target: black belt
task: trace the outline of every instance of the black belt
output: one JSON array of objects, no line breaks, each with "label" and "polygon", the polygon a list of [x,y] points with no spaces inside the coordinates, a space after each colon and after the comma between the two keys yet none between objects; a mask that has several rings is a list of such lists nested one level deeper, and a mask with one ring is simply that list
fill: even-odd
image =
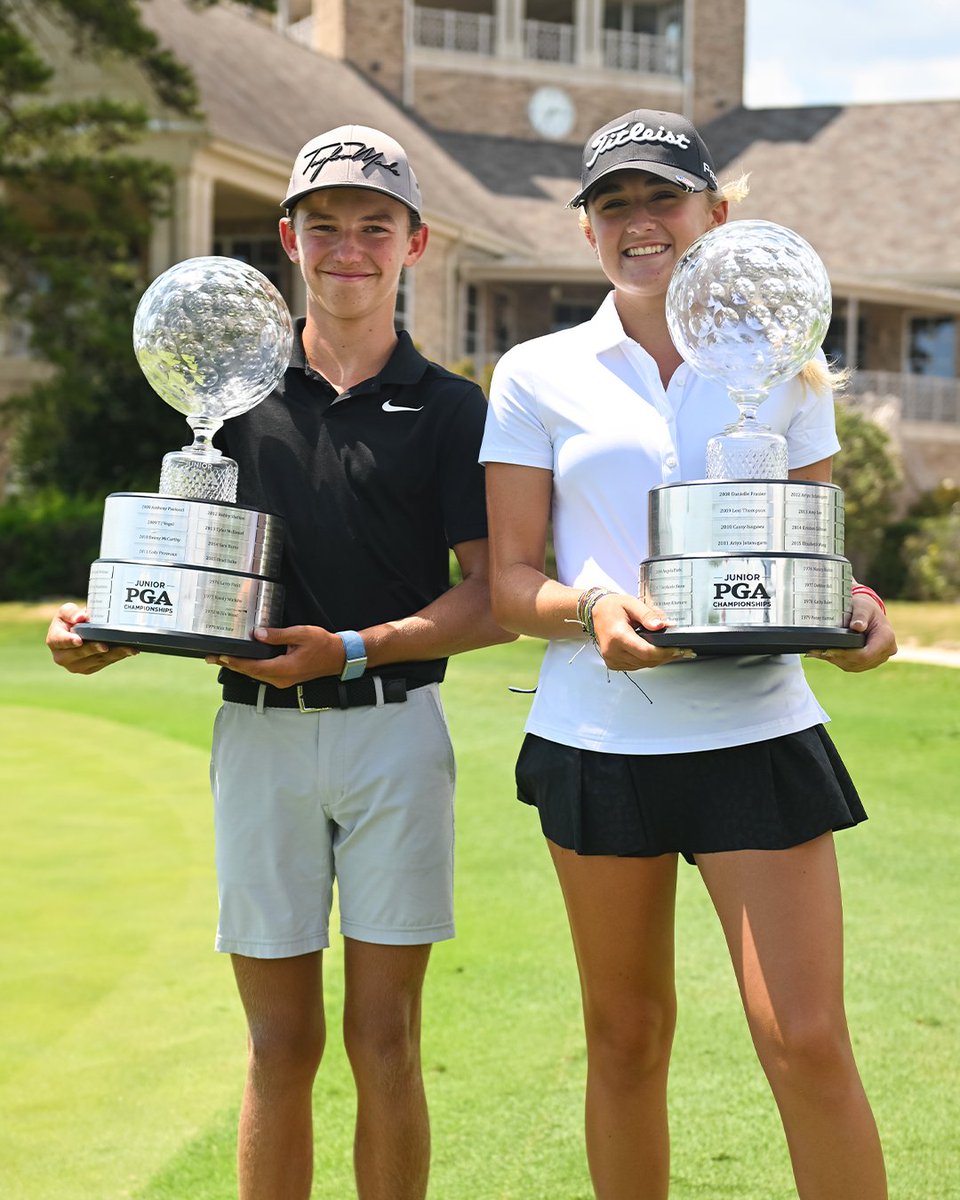
[{"label": "black belt", "polygon": [[[340,709],[374,705],[378,703],[377,682],[382,686],[383,704],[405,703],[408,691],[424,685],[428,681],[376,677],[370,674],[357,679],[344,682],[334,677],[321,678],[284,689],[266,685],[263,701],[265,707],[291,708],[306,712]],[[253,679],[233,676],[223,680],[223,701],[258,705],[261,684]]]}]

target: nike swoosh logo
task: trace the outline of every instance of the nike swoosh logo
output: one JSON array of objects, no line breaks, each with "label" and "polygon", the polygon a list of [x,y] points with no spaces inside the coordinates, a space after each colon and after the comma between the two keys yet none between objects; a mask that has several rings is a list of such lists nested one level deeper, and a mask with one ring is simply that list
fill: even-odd
[{"label": "nike swoosh logo", "polygon": [[383,412],[417,412],[422,411],[422,407],[408,407],[395,405],[391,399],[387,399],[382,405]]}]

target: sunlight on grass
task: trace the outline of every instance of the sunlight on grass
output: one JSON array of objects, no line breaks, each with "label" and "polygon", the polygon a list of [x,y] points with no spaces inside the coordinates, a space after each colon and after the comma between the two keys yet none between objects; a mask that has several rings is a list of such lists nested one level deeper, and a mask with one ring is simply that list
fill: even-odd
[{"label": "sunlight on grass", "polygon": [[[53,669],[42,645],[45,614],[11,615],[0,608],[3,836],[0,840],[0,894],[5,914],[0,973],[0,1173],[3,1200],[233,1200],[236,1115],[245,1061],[242,1020],[226,958],[212,954],[215,899],[207,773],[210,722],[217,703],[212,671],[195,662],[146,654],[87,680]],[[582,1146],[582,1094],[585,1066],[577,981],[561,898],[533,814],[514,800],[512,769],[529,700],[506,690],[535,683],[541,647],[525,639],[451,662],[444,694],[459,759],[457,892],[458,938],[435,948],[425,991],[424,1067],[433,1123],[434,1155],[430,1194],[438,1200],[587,1200],[591,1195]],[[863,828],[838,836],[847,922],[848,1004],[857,1053],[887,1147],[892,1197],[960,1197],[955,912],[960,904],[956,783],[960,759],[960,671],[898,662],[867,676],[848,676],[821,662],[806,668],[872,817]],[[794,1195],[777,1115],[751,1049],[722,938],[695,869],[681,869],[678,902],[678,1029],[670,1095],[674,1149],[671,1200],[767,1200]],[[350,1197],[353,1085],[338,1034],[343,990],[341,948],[336,940],[325,962],[329,1048],[316,1088],[317,1197]]]},{"label": "sunlight on grass", "polygon": [[0,1112],[4,1114],[0,1156],[3,1200],[124,1196],[206,1122],[210,1111],[236,1099],[244,1038],[240,1016],[231,994],[226,961],[210,955],[216,904],[204,755],[144,731],[125,730],[101,719],[74,715],[52,723],[38,709],[3,708],[4,837],[0,851],[0,900],[5,916],[4,954],[0,972],[0,1028],[17,1032],[0,1045]]}]

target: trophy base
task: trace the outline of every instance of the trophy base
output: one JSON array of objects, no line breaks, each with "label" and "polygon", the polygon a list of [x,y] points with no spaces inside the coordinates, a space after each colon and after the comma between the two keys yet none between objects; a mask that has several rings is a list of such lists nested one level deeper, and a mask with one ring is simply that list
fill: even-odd
[{"label": "trophy base", "polygon": [[191,633],[154,631],[101,625],[84,622],[74,627],[74,631],[85,641],[97,641],[112,645],[131,646],[143,651],[187,657],[204,658],[211,655],[224,655],[254,659],[269,659],[284,654],[285,647],[266,644],[249,639],[204,636]]},{"label": "trophy base", "polygon": [[865,644],[865,635],[842,628],[830,627],[770,627],[759,629],[755,626],[726,626],[721,629],[714,627],[705,628],[689,628],[680,630],[652,631],[641,628],[636,631],[653,645],[695,650],[700,656],[730,656],[800,654],[816,649],[859,649]]},{"label": "trophy base", "polygon": [[273,657],[276,649],[253,640],[254,630],[259,627],[276,627],[281,623],[283,588],[278,582],[236,572],[213,571],[191,566],[98,559],[91,566],[87,605],[90,620],[76,628],[83,639],[136,646],[142,649],[196,657],[226,653],[251,658]]}]

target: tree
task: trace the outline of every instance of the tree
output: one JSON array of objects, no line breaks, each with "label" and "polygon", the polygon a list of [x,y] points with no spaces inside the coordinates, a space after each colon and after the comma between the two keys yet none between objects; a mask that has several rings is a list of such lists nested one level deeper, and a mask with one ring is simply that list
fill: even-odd
[{"label": "tree", "polygon": [[[50,95],[57,71],[37,47],[42,22],[53,22],[69,33],[75,55],[86,57],[123,56],[140,66],[160,105],[180,114],[196,114],[198,99],[193,77],[142,23],[139,0],[0,0],[0,271],[5,285],[4,310],[27,323],[34,352],[53,367],[51,378],[3,406],[13,419],[17,466],[27,489],[56,488],[77,496],[98,495],[113,487],[155,489],[161,454],[189,436],[182,419],[158,400],[136,366],[130,339],[133,311],[148,281],[145,253],[152,221],[166,211],[172,175],[164,165],[137,156],[132,148],[148,127],[147,108],[104,96],[85,100],[61,100]],[[256,7],[272,8],[271,0],[251,0]],[[201,7],[218,0],[194,0]]]},{"label": "tree", "polygon": [[876,424],[841,402],[836,405],[836,422],[838,438],[842,448],[834,463],[834,480],[844,491],[846,554],[853,566],[855,577],[865,578],[881,544],[887,526],[893,515],[901,482],[900,469],[891,454],[888,435]]}]

